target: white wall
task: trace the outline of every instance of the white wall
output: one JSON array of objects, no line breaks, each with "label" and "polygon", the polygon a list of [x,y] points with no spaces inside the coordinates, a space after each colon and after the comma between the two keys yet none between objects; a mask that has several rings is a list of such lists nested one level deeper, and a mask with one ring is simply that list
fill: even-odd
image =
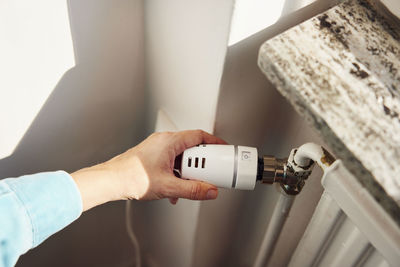
[{"label": "white wall", "polygon": [[[214,127],[214,123],[219,87],[227,46],[233,0],[227,0],[218,1],[210,0],[200,1],[196,0],[145,0],[145,39],[147,92],[150,100],[148,125],[149,133],[154,130],[157,112],[160,108],[170,117],[178,130],[199,128],[212,132]],[[135,203],[134,208],[134,227],[141,245],[145,266],[190,266],[194,249],[197,218],[200,203],[181,199],[176,206],[172,206],[167,200],[146,203]]]},{"label": "white wall", "polygon": [[[60,1],[40,0],[33,3],[23,0],[0,2],[1,67],[0,92],[1,102],[8,105],[0,105],[1,121],[0,139],[2,144],[14,143],[13,148],[0,146],[0,178],[41,171],[61,169],[71,171],[104,160],[133,146],[145,136],[145,122],[146,98],[144,90],[143,15],[141,0],[78,0]],[[104,205],[89,211],[73,224],[21,258],[17,266],[126,266],[132,259],[133,250],[126,236],[123,202]],[[13,129],[22,129],[13,133],[23,133],[15,138],[9,130],[8,125]],[[4,57],[5,53],[12,56]]]},{"label": "white wall", "polygon": [[273,1],[255,0],[236,0],[235,2],[232,19],[229,37],[229,47],[268,27],[275,23],[280,17],[282,12],[283,7],[286,1],[284,0]]},{"label": "white wall", "polygon": [[396,16],[400,19],[400,2],[399,2],[396,0],[381,0],[382,3]]},{"label": "white wall", "polygon": [[146,0],[145,5],[146,70],[147,86],[152,100],[150,110],[150,127],[154,127],[157,109],[161,108],[172,118],[179,129],[201,128],[208,131],[213,130],[220,80],[226,52],[233,4],[233,0],[214,1],[210,0],[201,1],[191,0]]}]

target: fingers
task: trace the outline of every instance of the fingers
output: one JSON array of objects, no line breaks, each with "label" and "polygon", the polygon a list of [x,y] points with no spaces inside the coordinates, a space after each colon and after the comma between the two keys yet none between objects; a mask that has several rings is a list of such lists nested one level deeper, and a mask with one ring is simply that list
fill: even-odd
[{"label": "fingers", "polygon": [[217,198],[218,194],[218,189],[213,185],[203,182],[191,180],[185,180],[177,178],[173,176],[169,176],[168,178],[164,180],[165,184],[164,185],[164,196],[171,198],[184,198],[194,200],[206,200],[213,199]]},{"label": "fingers", "polygon": [[182,153],[185,149],[192,147],[196,145],[204,143],[207,144],[228,144],[225,141],[204,131],[200,130],[186,130],[188,131],[183,131],[175,133],[176,134],[175,145],[175,152],[178,154]]},{"label": "fingers", "polygon": [[169,198],[170,203],[173,205],[175,205],[179,199],[180,198]]}]

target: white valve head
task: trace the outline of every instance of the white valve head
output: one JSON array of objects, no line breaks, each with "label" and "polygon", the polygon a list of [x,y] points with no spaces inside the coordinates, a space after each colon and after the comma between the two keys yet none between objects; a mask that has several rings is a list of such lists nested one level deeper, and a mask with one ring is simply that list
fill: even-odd
[{"label": "white valve head", "polygon": [[214,145],[208,144],[206,145],[199,145],[185,150],[182,156],[181,174],[182,178],[201,180],[215,185],[218,187],[229,188],[233,188],[245,190],[253,190],[256,183],[258,160],[258,156],[257,149],[253,147],[238,146],[230,145]]}]

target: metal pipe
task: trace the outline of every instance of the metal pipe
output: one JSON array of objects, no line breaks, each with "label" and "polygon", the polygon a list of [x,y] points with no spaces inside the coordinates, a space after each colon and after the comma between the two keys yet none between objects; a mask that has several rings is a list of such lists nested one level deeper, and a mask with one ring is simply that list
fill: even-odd
[{"label": "metal pipe", "polygon": [[275,248],[276,243],[279,237],[295,198],[295,196],[286,194],[282,189],[276,204],[270,221],[267,228],[260,248],[253,267],[263,267],[267,265]]},{"label": "metal pipe", "polygon": [[304,185],[304,181],[310,174],[315,163],[321,167],[323,171],[333,163],[335,159],[330,153],[321,146],[313,143],[306,143],[297,149],[293,149],[290,154],[288,159],[282,160],[269,156],[264,156],[262,162],[263,168],[259,168],[260,176],[258,179],[265,183],[281,183],[281,193],[276,204],[270,221],[266,231],[260,248],[253,267],[262,267],[267,266],[274,251],[277,242],[287,218],[295,198],[295,195],[299,193]]}]

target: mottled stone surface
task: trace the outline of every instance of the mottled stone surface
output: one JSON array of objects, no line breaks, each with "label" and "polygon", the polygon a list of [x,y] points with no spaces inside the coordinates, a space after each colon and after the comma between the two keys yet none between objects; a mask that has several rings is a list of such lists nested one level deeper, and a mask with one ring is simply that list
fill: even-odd
[{"label": "mottled stone surface", "polygon": [[372,2],[364,0],[351,0],[343,3],[269,40],[261,47],[259,57],[259,66],[268,78],[276,85],[278,90],[291,102],[298,112],[306,117],[320,132],[335,154],[344,161],[346,166],[369,190],[382,205],[400,222],[399,208],[400,200],[400,34],[399,25],[382,17],[376,10]]}]

